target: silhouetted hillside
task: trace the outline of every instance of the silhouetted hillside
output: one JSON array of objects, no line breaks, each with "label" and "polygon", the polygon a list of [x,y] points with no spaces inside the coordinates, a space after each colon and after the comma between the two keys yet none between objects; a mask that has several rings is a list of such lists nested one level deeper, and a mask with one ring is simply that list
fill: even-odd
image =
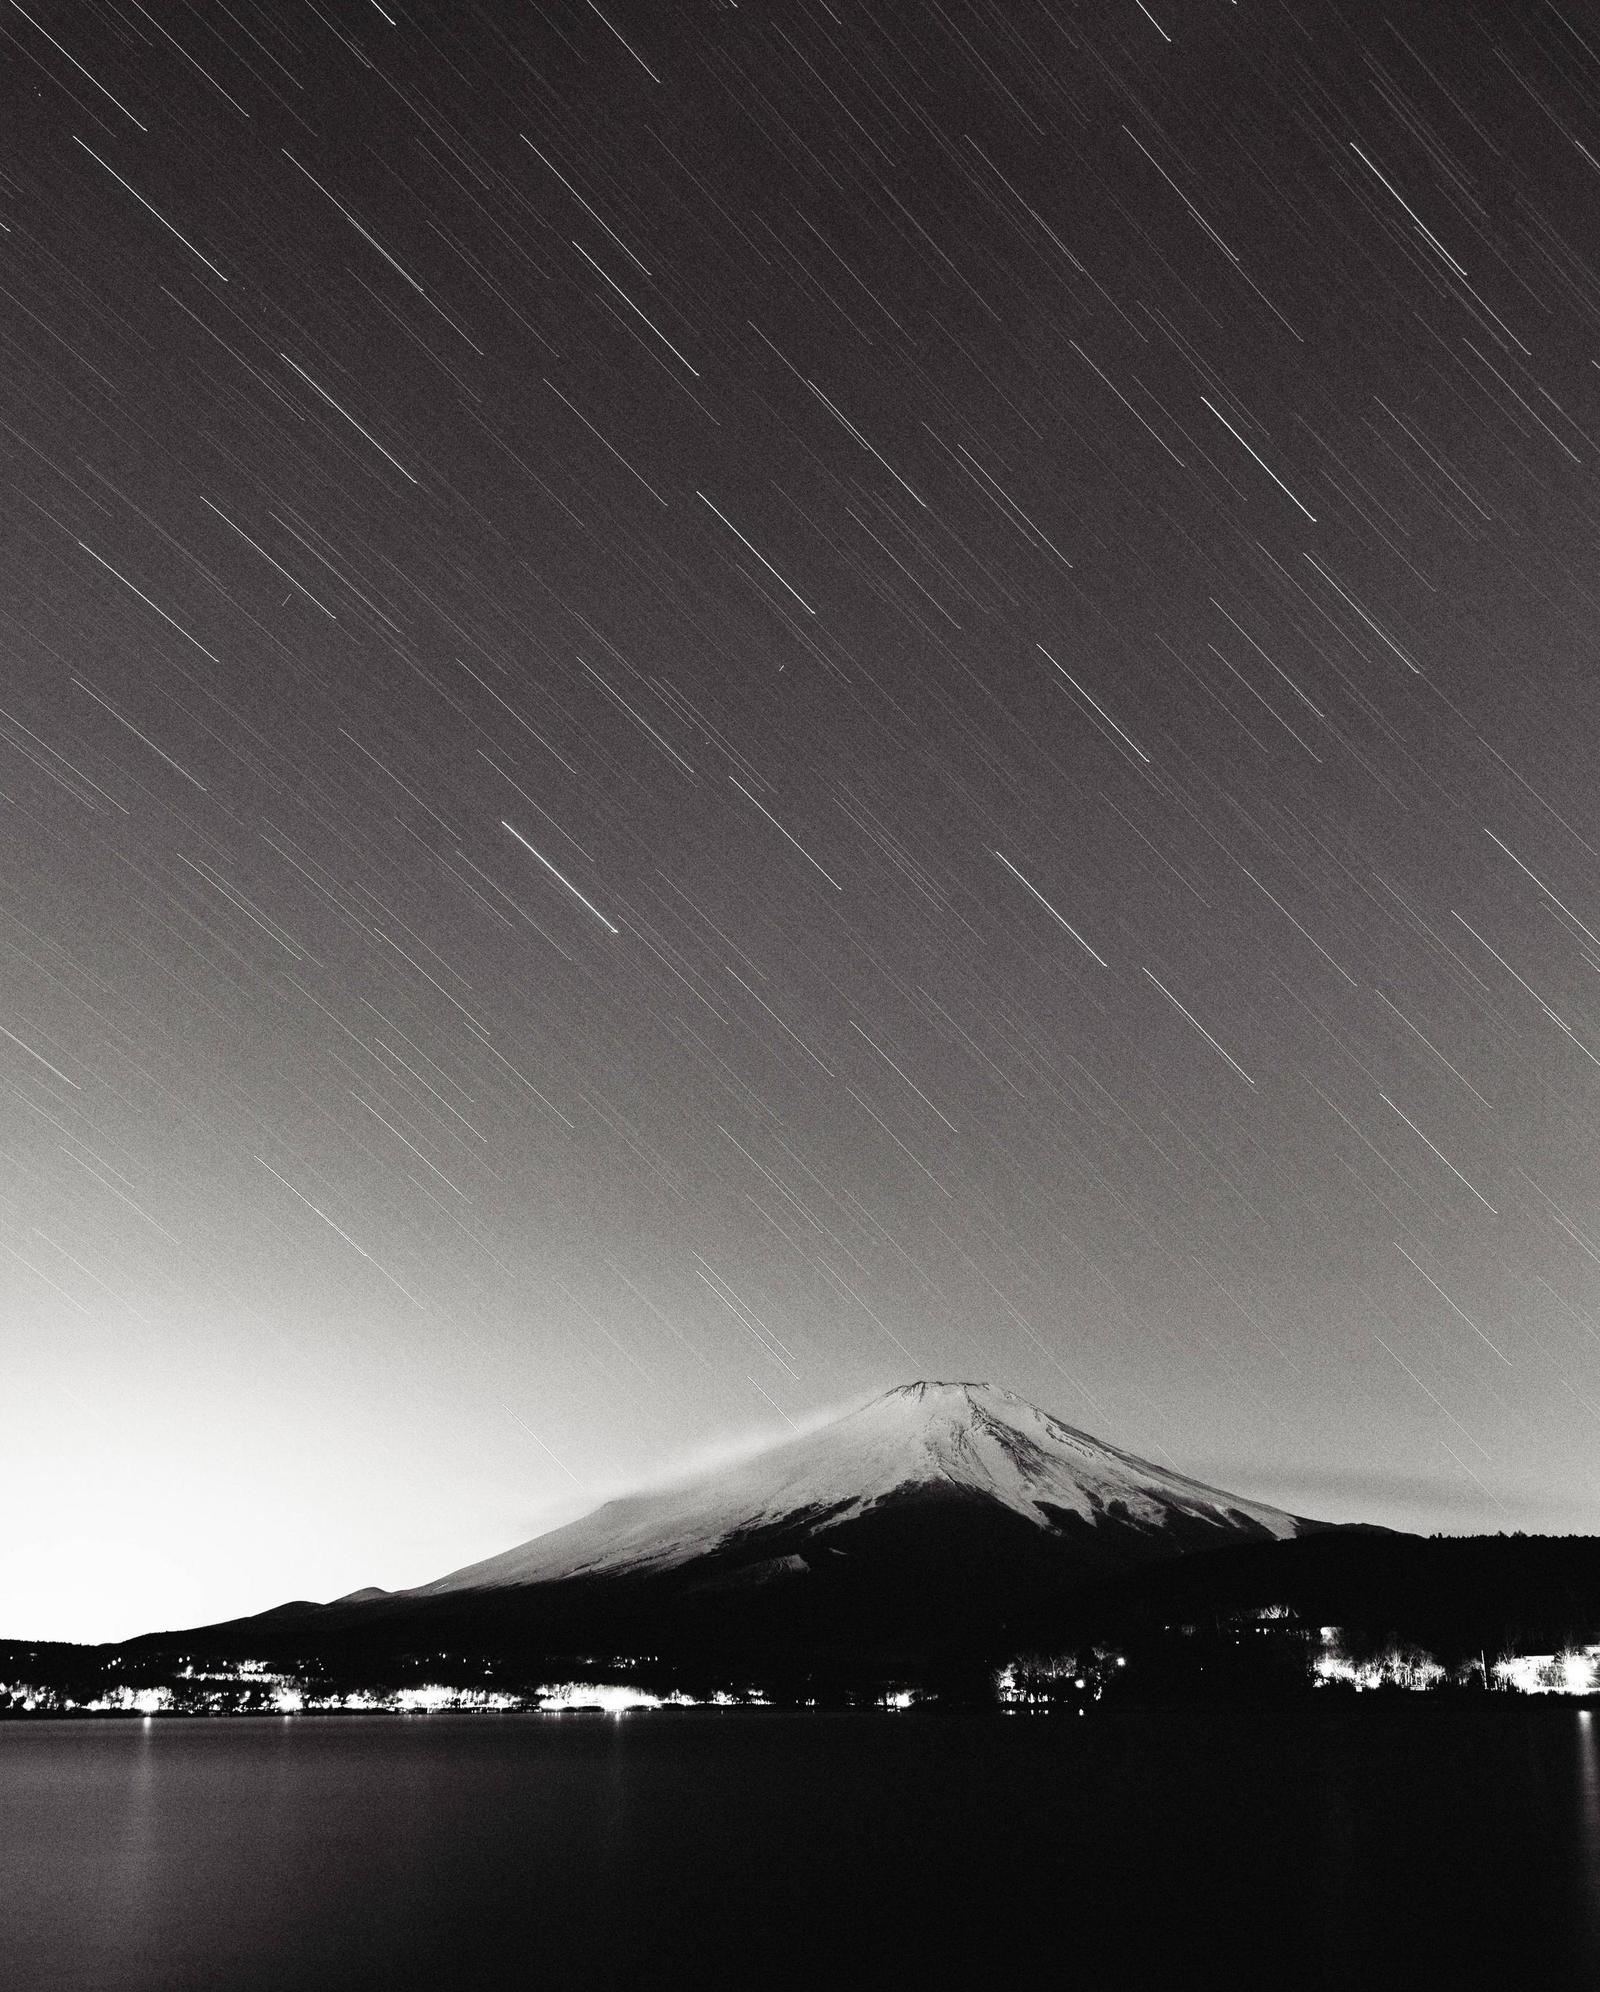
[{"label": "silhouetted hillside", "polygon": [[1429,1538],[1353,1526],[1307,1536],[1289,1543],[1227,1547],[1059,1592],[1026,1620],[1030,1631],[1044,1642],[1080,1628],[1125,1635],[1183,1622],[1197,1623],[1281,1603],[1308,1623],[1337,1625],[1377,1646],[1416,1643],[1448,1663],[1503,1650],[1543,1652],[1600,1641],[1600,1538],[1510,1535]]}]

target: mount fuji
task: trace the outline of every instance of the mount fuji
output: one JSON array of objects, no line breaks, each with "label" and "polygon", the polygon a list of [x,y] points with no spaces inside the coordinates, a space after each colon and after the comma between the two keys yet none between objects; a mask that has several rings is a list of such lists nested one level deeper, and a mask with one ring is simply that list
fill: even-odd
[{"label": "mount fuji", "polygon": [[606,1503],[577,1521],[406,1591],[359,1590],[325,1605],[292,1604],[240,1621],[136,1642],[246,1652],[551,1654],[636,1651],[739,1655],[910,1653],[970,1645],[1033,1622],[1071,1594],[1205,1551],[1263,1552],[1333,1526],[1220,1490],[1102,1442],[991,1383],[920,1381],[902,1386],[738,1463]]},{"label": "mount fuji", "polygon": [[727,1571],[848,1553],[854,1525],[895,1507],[964,1504],[1021,1520],[1041,1534],[1099,1548],[1096,1563],[1251,1537],[1288,1538],[1325,1525],[1229,1494],[1110,1447],[990,1383],[920,1381],[893,1389],[814,1431],[780,1442],[734,1468],[706,1473],[659,1491],[611,1501],[573,1523],[402,1594],[417,1598],[602,1578],[648,1578],[712,1563]]}]

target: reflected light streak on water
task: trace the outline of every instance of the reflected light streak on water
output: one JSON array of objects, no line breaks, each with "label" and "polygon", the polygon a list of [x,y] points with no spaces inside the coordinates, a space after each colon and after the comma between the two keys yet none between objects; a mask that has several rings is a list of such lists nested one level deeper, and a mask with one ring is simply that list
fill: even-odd
[{"label": "reflected light streak on water", "polygon": [[1583,1894],[1587,1964],[1593,1977],[1600,1980],[1600,1726],[1588,1708],[1576,1712],[1576,1734],[1578,1813],[1577,1827],[1580,1852],[1579,1883]]}]

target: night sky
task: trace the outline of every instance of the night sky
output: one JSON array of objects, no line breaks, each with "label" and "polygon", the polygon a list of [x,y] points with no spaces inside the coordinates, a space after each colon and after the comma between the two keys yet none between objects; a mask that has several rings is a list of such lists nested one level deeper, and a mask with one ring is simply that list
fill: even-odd
[{"label": "night sky", "polygon": [[917,1376],[991,1379],[1119,1446],[1305,1513],[1430,1529],[1600,1530],[1600,519],[1600,31],[1582,10],[1225,0],[511,5],[6,0],[0,15],[0,1308],[0,1632],[100,1637],[439,1574],[638,1480]]}]

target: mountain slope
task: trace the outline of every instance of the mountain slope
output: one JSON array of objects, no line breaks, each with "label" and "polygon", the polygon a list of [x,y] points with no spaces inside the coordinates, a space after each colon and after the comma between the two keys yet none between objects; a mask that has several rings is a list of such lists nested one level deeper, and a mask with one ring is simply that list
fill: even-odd
[{"label": "mountain slope", "polygon": [[1051,1535],[1073,1536],[1093,1528],[1109,1551],[1114,1537],[1142,1537],[1141,1551],[1246,1537],[1289,1538],[1321,1524],[1223,1492],[1108,1446],[992,1384],[917,1382],[891,1390],[818,1430],[781,1442],[738,1466],[697,1476],[670,1488],[610,1502],[573,1523],[400,1595],[421,1599],[458,1593],[608,1578],[656,1578],[712,1557],[724,1563],[748,1549],[770,1563],[779,1538],[789,1558],[844,1544],[846,1526],[896,1502],[955,1494],[992,1505]]}]

